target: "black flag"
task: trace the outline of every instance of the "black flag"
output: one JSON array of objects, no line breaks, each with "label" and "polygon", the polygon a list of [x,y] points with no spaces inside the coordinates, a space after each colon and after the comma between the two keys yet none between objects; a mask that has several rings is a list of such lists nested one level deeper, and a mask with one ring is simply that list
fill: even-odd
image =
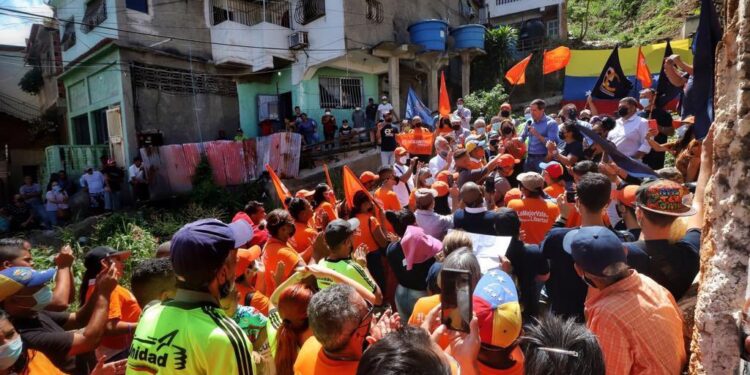
[{"label": "black flag", "polygon": [[618,49],[619,48],[615,47],[605,65],[600,76],[591,92],[592,97],[600,99],[620,99],[626,97],[630,92],[633,86],[623,71],[619,60]]},{"label": "black flag", "polygon": [[668,104],[672,100],[682,93],[682,88],[674,86],[668,79],[664,70],[664,59],[665,59],[673,54],[670,42],[667,41],[664,57],[662,60],[662,65],[658,80],[656,91],[657,90],[656,107],[661,108]]}]

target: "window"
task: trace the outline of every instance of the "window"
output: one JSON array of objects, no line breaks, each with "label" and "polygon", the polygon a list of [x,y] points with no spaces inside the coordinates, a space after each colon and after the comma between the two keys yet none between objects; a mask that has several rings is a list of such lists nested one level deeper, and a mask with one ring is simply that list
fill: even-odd
[{"label": "window", "polygon": [[73,135],[74,143],[78,145],[88,145],[91,143],[90,136],[88,120],[88,114],[83,114],[78,116],[77,116],[72,119],[73,127]]},{"label": "window", "polygon": [[546,23],[547,34],[546,34],[548,38],[557,38],[559,35],[559,20],[551,20]]},{"label": "window", "polygon": [[145,13],[148,13],[148,0],[126,0],[126,8],[129,9],[134,10]]},{"label": "window", "polygon": [[70,48],[75,45],[76,41],[75,28],[74,17],[65,22],[64,29],[61,40],[62,51],[66,51]]},{"label": "window", "polygon": [[91,0],[86,4],[86,8],[84,17],[82,21],[81,30],[84,34],[89,32],[106,20],[107,16],[106,11],[106,4],[105,0]]},{"label": "window", "polygon": [[297,0],[297,3],[294,14],[294,19],[298,24],[303,25],[310,23],[317,19],[325,16],[325,0]]},{"label": "window", "polygon": [[187,70],[178,69],[161,66],[132,63],[131,68],[132,86],[159,90],[163,93],[175,95],[193,95],[193,93],[207,94],[215,94],[224,96],[237,97],[237,92],[236,84],[232,79],[222,76],[198,73],[191,74],[191,72]]},{"label": "window", "polygon": [[93,112],[92,111],[92,115],[94,123],[94,138],[95,144],[107,144],[109,141],[108,129],[107,124],[107,108],[103,108]]},{"label": "window", "polygon": [[343,77],[320,77],[319,81],[320,99],[320,108],[353,108],[357,106],[361,106],[363,101],[363,90],[361,78]]}]

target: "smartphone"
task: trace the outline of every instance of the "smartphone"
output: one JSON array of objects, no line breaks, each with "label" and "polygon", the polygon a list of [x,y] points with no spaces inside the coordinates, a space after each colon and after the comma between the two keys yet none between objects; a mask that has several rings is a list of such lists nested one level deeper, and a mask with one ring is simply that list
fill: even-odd
[{"label": "smartphone", "polygon": [[452,330],[465,332],[469,332],[469,326],[473,312],[472,303],[473,287],[470,282],[470,275],[469,271],[443,268],[441,272],[440,277],[442,286],[441,297],[441,322],[447,327]]}]

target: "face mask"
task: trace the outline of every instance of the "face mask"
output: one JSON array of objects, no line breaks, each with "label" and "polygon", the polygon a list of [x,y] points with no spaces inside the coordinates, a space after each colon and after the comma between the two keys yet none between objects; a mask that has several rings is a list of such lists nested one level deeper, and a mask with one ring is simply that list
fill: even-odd
[{"label": "face mask", "polygon": [[525,114],[524,117],[527,121],[528,120],[532,119],[532,118],[531,114]]},{"label": "face mask", "polygon": [[325,112],[325,115],[330,116],[331,114],[331,112]]},{"label": "face mask", "polygon": [[434,182],[434,178],[432,177],[430,177],[426,179],[425,182],[428,186],[431,186]]},{"label": "face mask", "polygon": [[53,189],[56,192],[60,192],[62,190],[60,186],[54,186]]},{"label": "face mask", "polygon": [[406,164],[408,159],[409,158],[405,156],[398,159],[398,160],[400,164]]},{"label": "face mask", "polygon": [[359,111],[362,109],[359,107],[355,107],[355,111]]},{"label": "face mask", "polygon": [[629,111],[630,110],[626,107],[619,107],[618,110],[618,115],[621,117],[625,117],[628,115]]},{"label": "face mask", "polygon": [[501,130],[502,134],[507,135],[511,134],[513,131],[513,129],[509,127],[503,127]]},{"label": "face mask", "polygon": [[462,110],[463,109],[463,105],[462,104],[458,104],[457,107],[458,110]]},{"label": "face mask", "polygon": [[481,135],[485,134],[486,129],[483,127],[479,127],[475,129],[477,133],[477,135]]},{"label": "face mask", "polygon": [[648,107],[650,103],[649,99],[645,98],[641,98],[639,101],[642,107]]},{"label": "face mask", "polygon": [[447,151],[440,151],[439,153],[440,157],[444,159],[447,158],[449,152]]},{"label": "face mask", "polygon": [[32,296],[36,302],[36,305],[31,308],[31,310],[36,311],[41,311],[45,308],[51,303],[52,297],[52,290],[47,286],[45,286],[39,290]]},{"label": "face mask", "polygon": [[596,287],[591,279],[590,279],[584,275],[582,275],[581,278],[586,285],[593,288],[597,288]]},{"label": "face mask", "polygon": [[501,117],[505,117],[506,118],[510,117],[510,112],[508,111],[501,111]]},{"label": "face mask", "polygon": [[14,340],[8,342],[4,345],[0,346],[0,370],[5,370],[9,368],[15,364],[18,360],[22,352],[22,340],[19,334]]}]

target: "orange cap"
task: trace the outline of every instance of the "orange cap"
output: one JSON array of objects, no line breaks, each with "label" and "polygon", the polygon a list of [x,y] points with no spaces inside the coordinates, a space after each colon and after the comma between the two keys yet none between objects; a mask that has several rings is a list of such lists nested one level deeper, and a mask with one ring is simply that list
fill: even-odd
[{"label": "orange cap", "polygon": [[612,198],[618,201],[624,205],[630,207],[634,207],[636,199],[636,193],[639,187],[638,185],[626,185],[623,189],[617,190],[612,190]]},{"label": "orange cap", "polygon": [[240,248],[237,252],[237,256],[235,272],[235,279],[243,275],[249,264],[258,258],[261,254],[261,248],[256,245],[248,249],[244,249]]},{"label": "orange cap", "polygon": [[359,178],[362,184],[366,184],[374,181],[378,179],[379,177],[378,175],[370,171],[366,171],[361,174]]},{"label": "orange cap", "polygon": [[504,199],[504,202],[506,206],[511,200],[516,199],[522,199],[523,196],[521,191],[517,188],[513,188],[506,192]]},{"label": "orange cap", "polygon": [[403,147],[397,147],[394,152],[395,156],[402,156],[407,154],[408,153],[406,149]]},{"label": "orange cap", "polygon": [[444,170],[440,172],[439,172],[436,177],[436,181],[444,182],[447,185],[449,181],[449,178],[451,175],[450,171]]},{"label": "orange cap", "polygon": [[436,181],[431,185],[431,189],[435,190],[437,193],[437,197],[441,197],[445,196],[449,194],[449,188],[447,183],[443,181]]},{"label": "orange cap", "polygon": [[295,195],[295,197],[300,198],[306,198],[311,196],[314,195],[314,191],[309,191],[304,189],[300,189]]},{"label": "orange cap", "polygon": [[508,167],[513,166],[516,164],[520,163],[520,160],[516,158],[509,154],[502,154],[502,155],[498,157],[500,158],[499,163],[501,167]]}]

